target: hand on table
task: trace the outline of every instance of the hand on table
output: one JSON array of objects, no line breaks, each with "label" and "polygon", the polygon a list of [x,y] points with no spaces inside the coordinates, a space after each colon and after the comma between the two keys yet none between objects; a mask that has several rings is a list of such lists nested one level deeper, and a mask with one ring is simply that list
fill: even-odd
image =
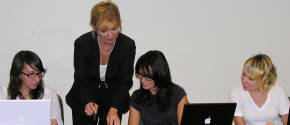
[{"label": "hand on table", "polygon": [[114,108],[111,108],[109,111],[108,115],[107,116],[107,125],[120,125],[120,120],[117,113],[118,110]]}]

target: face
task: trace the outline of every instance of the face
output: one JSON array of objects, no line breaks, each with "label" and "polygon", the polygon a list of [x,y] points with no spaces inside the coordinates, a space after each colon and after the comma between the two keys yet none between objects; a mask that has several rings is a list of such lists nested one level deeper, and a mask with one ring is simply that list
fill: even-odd
[{"label": "face", "polygon": [[259,82],[258,82],[255,80],[251,78],[247,75],[243,72],[245,71],[242,72],[241,80],[243,87],[244,90],[247,91],[254,91],[259,90],[260,92],[259,86]]},{"label": "face", "polygon": [[102,42],[106,44],[113,44],[118,36],[118,27],[114,26],[114,23],[113,22],[109,22],[108,25],[108,30],[106,31],[102,31],[98,30],[97,33],[99,34],[98,37],[100,41],[101,42]]},{"label": "face", "polygon": [[[19,77],[22,81],[22,85],[21,89],[31,90],[32,89],[36,89],[39,83],[42,78],[42,76],[36,75],[36,77],[32,78],[30,78],[27,75],[28,75],[33,76],[35,74],[39,73],[39,71],[35,70],[25,63],[22,72]],[[24,74],[22,73],[26,73]],[[27,74],[26,76],[25,74],[26,74]]]},{"label": "face", "polygon": [[[143,88],[143,89],[148,90],[149,89],[150,90],[152,94],[156,93],[156,89],[155,85],[154,80],[153,80],[149,78],[145,77],[144,78],[142,74],[138,74],[140,75],[138,76],[141,84]],[[140,73],[142,73],[141,70]]]}]

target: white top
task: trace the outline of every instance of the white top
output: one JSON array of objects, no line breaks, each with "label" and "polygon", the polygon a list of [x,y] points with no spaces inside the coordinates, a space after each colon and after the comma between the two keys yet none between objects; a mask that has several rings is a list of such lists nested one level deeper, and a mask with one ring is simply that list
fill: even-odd
[{"label": "white top", "polygon": [[105,81],[105,77],[106,73],[107,65],[100,65],[100,79],[101,81]]},{"label": "white top", "polygon": [[246,125],[264,125],[268,122],[271,122],[276,125],[283,125],[283,124],[279,115],[284,115],[289,113],[289,100],[284,90],[281,86],[276,84],[276,85],[272,87],[267,95],[267,98],[265,102],[261,108],[258,107],[253,100],[250,95],[249,92],[244,90],[242,85],[240,86],[231,90],[229,96],[228,101],[231,102],[236,102],[237,104],[236,110],[234,116],[240,116],[244,118]]},{"label": "white top", "polygon": [[[61,111],[58,99],[58,96],[55,90],[45,85],[44,94],[43,98],[41,99],[44,100],[51,100],[51,113],[50,115],[51,119],[56,119],[58,124],[59,125],[63,125],[63,122],[61,116]],[[8,84],[1,87],[0,88],[0,100],[8,100],[7,93],[7,89],[8,85]],[[16,100],[18,100],[21,98],[17,97]]]}]

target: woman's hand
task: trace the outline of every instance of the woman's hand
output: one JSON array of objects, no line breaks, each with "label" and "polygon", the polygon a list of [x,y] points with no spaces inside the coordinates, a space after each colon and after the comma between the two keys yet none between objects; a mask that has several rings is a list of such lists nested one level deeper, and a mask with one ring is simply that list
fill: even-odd
[{"label": "woman's hand", "polygon": [[85,111],[86,115],[90,116],[93,115],[94,112],[96,114],[98,109],[98,105],[91,102],[87,104],[85,108]]},{"label": "woman's hand", "polygon": [[51,119],[51,125],[58,125],[57,121],[55,120],[57,119]]},{"label": "woman's hand", "polygon": [[269,122],[264,125],[275,125],[271,122]]},{"label": "woman's hand", "polygon": [[120,120],[117,113],[118,110],[115,108],[110,108],[109,112],[107,116],[107,125],[120,125]]}]

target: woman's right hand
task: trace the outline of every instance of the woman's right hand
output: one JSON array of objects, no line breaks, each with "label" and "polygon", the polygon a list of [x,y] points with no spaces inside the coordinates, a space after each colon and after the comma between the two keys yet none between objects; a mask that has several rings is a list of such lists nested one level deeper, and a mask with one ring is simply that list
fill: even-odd
[{"label": "woman's right hand", "polygon": [[94,112],[96,114],[98,109],[98,105],[96,104],[94,104],[91,102],[87,104],[85,108],[85,111],[86,115],[90,116],[93,115]]},{"label": "woman's right hand", "polygon": [[271,122],[269,122],[264,125],[275,125]]}]

